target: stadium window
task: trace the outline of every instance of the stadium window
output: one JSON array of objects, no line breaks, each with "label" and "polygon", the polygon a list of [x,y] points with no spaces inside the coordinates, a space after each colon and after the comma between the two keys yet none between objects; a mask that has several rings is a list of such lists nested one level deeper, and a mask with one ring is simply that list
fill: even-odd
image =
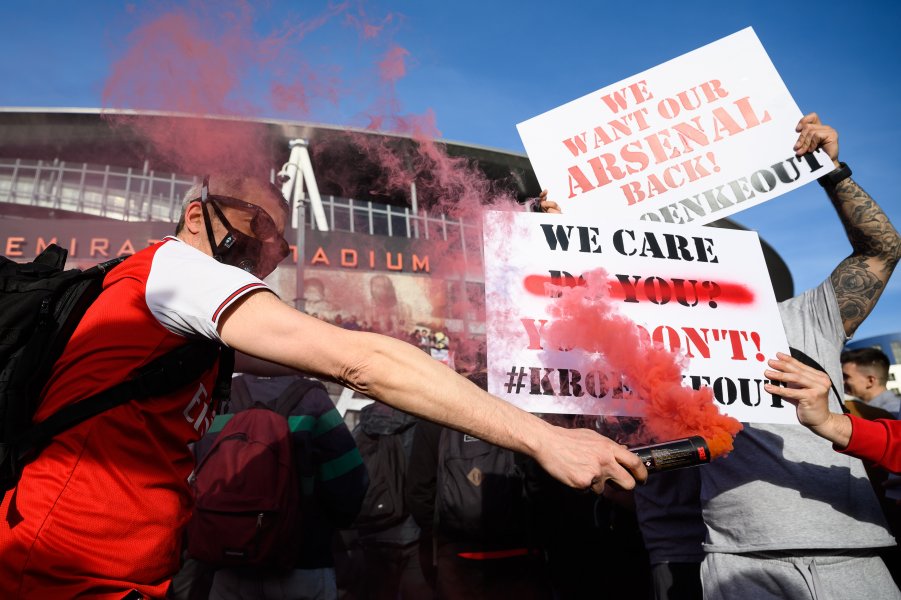
[{"label": "stadium window", "polygon": [[894,340],[890,342],[892,356],[892,363],[897,364],[901,363],[901,341],[896,341]]}]

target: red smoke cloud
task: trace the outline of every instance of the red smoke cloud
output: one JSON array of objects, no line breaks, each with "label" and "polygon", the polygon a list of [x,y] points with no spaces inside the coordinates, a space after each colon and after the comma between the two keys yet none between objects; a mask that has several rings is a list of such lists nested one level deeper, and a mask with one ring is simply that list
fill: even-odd
[{"label": "red smoke cloud", "polygon": [[406,74],[405,57],[410,54],[407,50],[399,46],[393,46],[386,54],[382,61],[379,64],[380,75],[382,80],[393,82],[400,79]]},{"label": "red smoke cloud", "polygon": [[[153,16],[135,28],[127,37],[127,48],[113,66],[103,91],[104,116],[113,126],[126,125],[149,142],[157,161],[177,172],[196,174],[215,172],[240,172],[267,175],[275,159],[259,125],[249,122],[273,111],[290,112],[294,119],[305,118],[317,102],[337,103],[340,84],[333,68],[313,66],[298,49],[301,41],[348,7],[348,3],[328,6],[321,14],[309,19],[289,21],[266,36],[258,31],[260,17],[251,3],[236,0],[214,3],[193,2],[188,6]],[[150,117],[129,112],[133,110],[169,113]],[[269,90],[268,96],[255,90]]]},{"label": "red smoke cloud", "polygon": [[[420,228],[420,246],[425,252],[442,257],[443,270],[431,273],[436,278],[461,281],[457,292],[441,299],[448,314],[468,314],[484,320],[484,297],[463,284],[465,268],[479,269],[477,247],[481,245],[481,231],[461,239],[460,227],[443,227],[460,219],[481,227],[481,213],[487,208],[515,208],[515,192],[485,175],[471,159],[448,155],[446,147],[435,141],[440,135],[434,113],[404,114],[394,86],[408,71],[410,52],[390,38],[404,20],[397,14],[372,19],[359,3],[330,4],[310,19],[286,19],[271,33],[261,33],[259,7],[239,0],[214,3],[199,2],[149,18],[129,35],[127,49],[115,64],[104,89],[104,105],[109,122],[134,128],[176,172],[198,174],[227,171],[266,174],[278,160],[260,134],[261,128],[248,120],[276,114],[291,120],[308,119],[320,107],[332,107],[350,98],[368,103],[357,119],[364,130],[393,132],[406,140],[349,132],[310,147],[322,166],[316,177],[353,196],[361,180],[369,186],[366,193],[412,199],[414,182],[419,207],[447,219]],[[556,305],[556,322],[547,326],[548,338],[603,354],[608,368],[623,374],[629,387],[646,405],[646,430],[661,440],[695,434],[706,437],[715,456],[728,452],[739,423],[716,412],[709,389],[698,392],[682,387],[679,359],[660,348],[643,346],[632,323],[618,316],[603,301],[585,299],[585,289],[566,290]],[[369,72],[356,82],[343,79],[347,72],[339,65],[327,64],[322,46],[300,47],[327,24],[337,22],[357,30],[359,42],[372,50]],[[183,113],[185,118],[161,117],[151,118],[123,112],[131,109]],[[478,340],[454,339],[455,345],[473,355],[484,351]],[[588,277],[589,294],[595,297],[604,278]],[[376,165],[375,176],[359,174],[361,163]],[[463,245],[470,249],[466,263],[457,249]],[[139,11],[131,4],[130,15]]]},{"label": "red smoke cloud", "polygon": [[[206,120],[199,115],[236,115],[229,99],[237,88],[239,67],[214,40],[201,34],[204,30],[201,20],[181,12],[173,12],[162,16],[134,32],[130,37],[131,45],[127,54],[114,67],[103,93],[105,107],[174,112],[190,115],[186,119],[164,118],[149,118],[137,115],[107,112],[105,116],[113,124],[130,126],[151,143],[157,154],[164,156],[169,166],[183,172],[200,174],[205,172],[227,170],[233,165],[254,170],[253,165],[265,157],[256,134],[248,124],[233,120]],[[235,157],[235,147],[246,149]]]},{"label": "red smoke cloud", "polygon": [[693,390],[682,385],[683,359],[659,345],[648,343],[642,339],[635,324],[617,312],[608,292],[609,274],[600,269],[584,274],[585,287],[559,287],[560,296],[551,304],[551,319],[542,332],[549,347],[579,348],[585,351],[587,364],[581,367],[582,373],[598,369],[621,376],[634,396],[628,401],[644,403],[644,428],[649,436],[657,440],[669,440],[698,434],[706,439],[714,458],[732,451],[734,436],[743,428],[735,418],[719,414],[710,389]]},{"label": "red smoke cloud", "polygon": [[[436,140],[440,135],[434,113],[404,114],[395,86],[408,72],[411,53],[392,39],[405,20],[398,14],[369,15],[362,1],[327,4],[316,14],[299,18],[266,13],[268,6],[237,0],[216,3],[196,1],[177,9],[137,16],[144,19],[128,36],[126,49],[114,66],[104,89],[105,116],[113,125],[130,127],[153,148],[153,166],[162,164],[176,172],[197,175],[222,172],[268,175],[273,166],[285,161],[287,148],[272,148],[264,137],[265,129],[253,121],[275,113],[292,120],[307,119],[318,110],[349,103],[364,107],[351,118],[364,130],[395,133],[403,139],[349,132],[311,144],[320,185],[343,191],[344,197],[377,196],[412,198],[414,181],[419,206],[434,217],[443,213],[447,219],[419,225],[421,252],[444,258],[433,276],[451,280],[462,279],[464,268],[479,269],[480,231],[470,231],[461,242],[459,219],[479,226],[485,206],[512,206],[513,193],[494,184],[467,158],[450,156]],[[484,300],[461,283],[459,291],[434,300],[455,314],[472,314],[474,319],[484,318]],[[330,63],[329,43],[339,47],[345,57],[355,44],[365,66],[351,74],[343,65]],[[177,113],[185,117],[122,113],[130,109]],[[470,250],[466,262],[458,250],[464,241]],[[357,38],[348,43],[335,26]]]},{"label": "red smoke cloud", "polygon": [[345,17],[345,23],[355,27],[360,31],[360,35],[362,39],[367,40],[376,38],[380,36],[385,28],[393,23],[399,16],[391,13],[382,18],[381,22],[377,23],[371,20],[367,15],[363,6],[359,5],[356,9],[356,14],[348,13]]}]

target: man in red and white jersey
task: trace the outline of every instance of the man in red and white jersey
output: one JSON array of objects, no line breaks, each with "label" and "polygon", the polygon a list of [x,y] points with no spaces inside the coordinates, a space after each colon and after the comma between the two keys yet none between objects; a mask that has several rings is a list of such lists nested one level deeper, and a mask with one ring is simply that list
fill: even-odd
[{"label": "man in red and white jersey", "polygon": [[[601,491],[608,479],[629,490],[647,475],[641,461],[624,447],[592,431],[559,429],[490,395],[409,344],[385,336],[335,327],[285,305],[262,281],[289,252],[283,234],[289,211],[278,189],[267,182],[216,176],[189,194],[175,235],[125,260],[105,277],[104,289],[74,333],[43,392],[36,423],[63,407],[114,385],[167,351],[199,338],[219,342],[245,354],[336,381],[397,408],[536,458],[548,472],[570,486]],[[0,595],[4,598],[162,598],[179,563],[181,530],[192,510],[187,479],[194,465],[187,445],[205,433],[215,413],[210,403],[216,370],[215,366],[191,386],[169,395],[125,403],[58,435],[24,471],[17,487],[4,494],[0,510]]]}]

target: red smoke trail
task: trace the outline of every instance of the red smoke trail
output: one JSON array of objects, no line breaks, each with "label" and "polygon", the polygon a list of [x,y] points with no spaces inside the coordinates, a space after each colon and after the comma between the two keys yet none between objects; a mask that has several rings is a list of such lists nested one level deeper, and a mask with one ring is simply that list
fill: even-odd
[{"label": "red smoke trail", "polygon": [[[306,117],[317,102],[337,103],[340,83],[333,68],[313,67],[299,50],[300,42],[348,7],[347,3],[328,6],[321,14],[307,20],[293,19],[268,35],[258,33],[260,16],[252,4],[239,0],[212,3],[197,2],[150,17],[128,34],[126,50],[113,66],[103,91],[104,116],[111,124],[128,126],[148,142],[155,162],[178,172],[198,174],[217,172],[267,174],[276,160],[262,127],[250,121],[273,111],[289,111],[294,119]],[[133,114],[132,110],[168,113],[152,116]],[[259,95],[258,89],[268,89],[269,95]]]},{"label": "red smoke trail", "polygon": [[[448,282],[448,294],[439,293],[433,299],[433,304],[442,303],[446,315],[467,316],[467,320],[485,322],[484,290],[465,280],[479,280],[483,266],[480,259],[482,212],[488,209],[510,209],[516,206],[514,193],[491,180],[468,158],[448,156],[444,146],[434,140],[437,133],[433,113],[420,116],[390,114],[374,118],[370,127],[384,129],[389,125],[411,136],[403,139],[349,132],[327,144],[319,143],[312,149],[319,165],[328,165],[328,171],[316,173],[321,180],[333,182],[353,182],[359,165],[367,163],[379,166],[373,180],[367,180],[367,193],[391,198],[402,197],[411,203],[414,183],[421,215],[426,212],[431,218],[430,222],[419,221],[419,239],[411,244],[418,254],[434,257],[430,276]],[[473,354],[483,342],[475,338],[467,339],[458,332],[452,336],[456,347],[463,345],[465,354]],[[344,195],[354,196],[352,187]],[[460,221],[470,226],[461,230]],[[466,258],[460,248],[466,246]]]},{"label": "red smoke trail", "polygon": [[[420,252],[441,258],[431,276],[451,281],[450,294],[444,301],[444,310],[450,315],[467,315],[472,320],[484,321],[484,296],[479,289],[465,283],[468,268],[470,275],[480,273],[483,265],[475,258],[480,255],[482,212],[487,209],[509,209],[515,206],[515,193],[488,178],[474,161],[467,158],[450,156],[445,146],[436,141],[440,135],[433,112],[429,111],[421,115],[402,114],[396,94],[396,83],[407,71],[408,50],[392,43],[378,63],[380,93],[368,118],[366,130],[392,133],[402,137],[396,138],[348,132],[340,139],[336,137],[331,144],[318,144],[312,149],[320,164],[327,164],[330,171],[317,176],[333,182],[352,182],[361,161],[379,165],[374,180],[367,180],[367,193],[392,197],[404,197],[411,205],[414,184],[419,209],[434,217],[444,216],[440,222],[420,223],[420,237],[415,246]],[[468,354],[477,353],[482,341],[475,339],[463,339],[458,335],[453,339]],[[476,227],[462,232],[458,225],[461,220]],[[467,248],[465,261],[460,250],[463,245]],[[354,195],[351,188],[346,195]]]},{"label": "red smoke trail", "polygon": [[[480,226],[484,208],[514,208],[513,190],[490,179],[468,158],[450,156],[444,146],[434,140],[440,136],[434,113],[403,115],[395,84],[408,73],[409,52],[390,38],[402,19],[393,14],[371,19],[358,2],[329,5],[314,18],[290,21],[268,35],[259,33],[259,6],[237,0],[212,3],[192,2],[186,7],[152,17],[131,33],[127,50],[113,68],[104,90],[104,103],[110,123],[131,126],[177,173],[267,172],[276,161],[258,126],[240,119],[265,117],[270,109],[291,120],[307,118],[321,105],[332,106],[363,89],[375,96],[362,118],[366,130],[391,132],[415,142],[348,132],[351,145],[318,141],[310,150],[320,157],[340,150],[316,176],[352,197],[362,181],[373,187],[362,191],[411,199],[411,184],[415,182],[420,208]],[[634,392],[647,403],[647,428],[660,440],[696,433],[705,436],[716,454],[727,452],[739,424],[717,414],[708,391],[694,392],[681,388],[677,359],[658,348],[622,352],[622,348],[642,348],[631,324],[606,309],[586,305],[581,293],[560,298],[558,321],[547,330],[604,354],[610,367],[623,373]],[[307,57],[324,55],[320,46],[305,52],[299,45],[342,14],[344,23],[358,29],[360,43],[379,45],[383,51],[371,63],[372,85],[343,81],[341,66],[316,64]],[[433,225],[423,249],[443,259],[445,267],[431,276],[459,282],[456,293],[443,301],[446,312],[484,320],[484,297],[464,285],[466,264],[457,250],[462,242],[458,228],[450,227],[446,241],[442,227]],[[150,118],[120,113],[128,108],[192,114],[186,119],[167,117]],[[470,269],[476,268],[481,232],[466,237]],[[455,340],[458,347],[478,353],[479,339]],[[377,166],[375,180],[359,168],[364,161]],[[336,301],[348,290],[330,289]],[[435,305],[445,296],[442,291],[432,294]],[[258,89],[270,91],[266,98],[249,91]],[[209,120],[203,115],[221,115],[227,119]]]},{"label": "red smoke trail", "polygon": [[200,118],[203,114],[234,115],[227,99],[236,88],[238,81],[238,67],[213,41],[197,33],[203,31],[202,22],[183,13],[169,13],[131,34],[131,50],[114,68],[104,90],[104,106],[111,107],[178,112],[196,116],[181,119],[167,118],[159,119],[127,114],[106,113],[106,118],[113,124],[130,126],[143,136],[170,165],[184,172],[193,173],[227,170],[233,166],[259,171],[259,161],[266,156],[252,127],[239,121],[216,121]]},{"label": "red smoke trail", "polygon": [[589,365],[582,367],[582,373],[598,369],[622,375],[624,382],[632,391],[634,397],[630,400],[644,403],[644,429],[654,440],[670,440],[692,435],[701,435],[706,439],[714,458],[732,451],[733,438],[742,427],[736,419],[720,414],[714,403],[712,392],[708,387],[697,391],[682,385],[682,369],[684,359],[660,346],[642,341],[634,323],[617,312],[608,292],[608,274],[600,269],[584,274],[586,287],[559,287],[560,296],[553,301],[550,310],[552,319],[545,327],[543,334],[550,347],[582,348],[586,353]]},{"label": "red smoke trail", "polygon": [[399,46],[393,46],[387,53],[384,58],[379,64],[381,80],[393,82],[402,78],[406,73],[405,57],[410,54],[407,50]]},{"label": "red smoke trail", "polygon": [[[512,207],[515,194],[492,181],[468,158],[449,156],[445,147],[436,141],[440,134],[434,113],[404,114],[395,86],[409,72],[412,56],[394,37],[405,21],[398,13],[369,15],[360,1],[324,5],[318,13],[304,18],[266,14],[273,7],[239,0],[212,2],[195,0],[180,7],[149,14],[145,4],[129,11],[133,19],[143,19],[127,38],[127,47],[114,65],[104,89],[105,118],[114,125],[131,127],[145,141],[153,166],[193,175],[223,172],[264,174],[285,160],[286,149],[270,147],[265,128],[251,121],[275,115],[292,120],[306,119],[341,103],[365,106],[351,120],[366,130],[398,134],[402,139],[351,132],[315,141],[311,146],[319,184],[348,198],[381,196],[411,200],[411,186],[415,181],[419,207],[450,223],[445,240],[444,220],[420,227],[420,251],[441,258],[430,275],[443,281],[453,281],[447,294],[443,289],[433,294],[433,303],[456,315],[467,315],[474,320],[484,320],[484,298],[464,283],[466,264],[472,275],[480,269],[481,231],[468,230],[462,241],[457,220],[481,226],[481,213],[486,206]],[[329,43],[346,50],[354,45],[337,35],[330,23],[355,34],[366,67],[361,75],[349,74],[342,64],[329,64]],[[184,118],[127,114],[128,109],[184,114]],[[346,295],[351,291],[330,286],[329,294]],[[464,262],[459,247],[465,242],[469,261]],[[355,291],[368,297],[368,290]]]},{"label": "red smoke trail", "polygon": [[368,17],[364,8],[362,5],[357,5],[356,15],[348,13],[345,17],[345,23],[356,27],[360,32],[361,37],[365,40],[379,37],[387,26],[392,24],[395,19],[400,16],[390,13],[383,17],[380,23],[376,23]]}]

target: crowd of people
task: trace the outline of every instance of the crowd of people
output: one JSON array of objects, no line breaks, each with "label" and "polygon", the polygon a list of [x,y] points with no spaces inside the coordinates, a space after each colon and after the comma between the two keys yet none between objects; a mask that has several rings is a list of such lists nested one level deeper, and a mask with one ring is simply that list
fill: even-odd
[{"label": "crowd of people", "polygon": [[389,332],[379,330],[378,325],[374,326],[365,320],[360,320],[354,313],[345,317],[340,313],[330,317],[324,314],[310,313],[310,316],[344,329],[388,335],[407,342],[431,354],[431,350],[451,350],[449,338],[446,333],[428,326],[418,326],[406,333],[400,332],[395,335]]},{"label": "crowd of people", "polygon": [[448,335],[432,324],[420,323],[411,326],[412,313],[409,307],[398,299],[394,284],[388,275],[376,274],[371,277],[369,283],[369,298],[362,317],[345,307],[340,307],[326,299],[326,285],[319,277],[304,278],[303,310],[308,315],[344,329],[382,334],[402,340],[419,347],[429,353],[433,350],[448,350]]},{"label": "crowd of people", "polygon": [[[836,168],[819,180],[845,229],[852,251],[820,285],[778,305],[792,352],[769,358],[766,378],[787,386],[766,388],[796,405],[800,425],[745,425],[730,456],[701,467],[650,476],[641,460],[616,440],[630,421],[599,418],[538,418],[488,394],[478,373],[458,374],[420,350],[437,342],[417,330],[415,345],[352,327],[332,325],[286,306],[262,281],[289,251],[283,235],[289,211],[278,188],[251,178],[214,176],[189,191],[175,235],[130,257],[106,275],[104,288],[75,329],[40,396],[36,422],[123,379],[171,349],[204,340],[238,352],[235,370],[250,374],[245,357],[340,383],[380,401],[367,428],[349,432],[314,385],[304,386],[289,409],[255,406],[282,402],[291,384],[267,379],[245,381],[253,402],[218,429],[227,410],[213,390],[226,358],[185,387],[144,401],[123,403],[59,434],[23,467],[17,484],[4,493],[0,509],[0,588],[7,598],[162,598],[182,592],[172,583],[187,582],[185,593],[218,598],[404,598],[587,597],[730,600],[780,598],[899,598],[897,544],[861,456],[873,466],[897,471],[901,451],[897,421],[850,416],[834,383],[843,380],[842,348],[875,305],[901,255],[901,239],[878,204],[851,178],[850,167],[838,160],[838,135],[811,113],[798,122],[797,155],[823,148]],[[243,549],[223,548],[223,562],[211,574],[183,553],[184,533],[194,518],[192,473],[210,461],[201,449],[212,434],[218,448],[243,414],[256,410],[283,411],[294,444],[301,508],[293,552],[284,565],[228,563],[246,555]],[[872,404],[864,360],[844,360],[845,387]],[[276,535],[263,527],[265,513],[258,513],[259,535]],[[386,442],[391,454],[366,450]],[[544,210],[558,210],[543,195]]]}]

